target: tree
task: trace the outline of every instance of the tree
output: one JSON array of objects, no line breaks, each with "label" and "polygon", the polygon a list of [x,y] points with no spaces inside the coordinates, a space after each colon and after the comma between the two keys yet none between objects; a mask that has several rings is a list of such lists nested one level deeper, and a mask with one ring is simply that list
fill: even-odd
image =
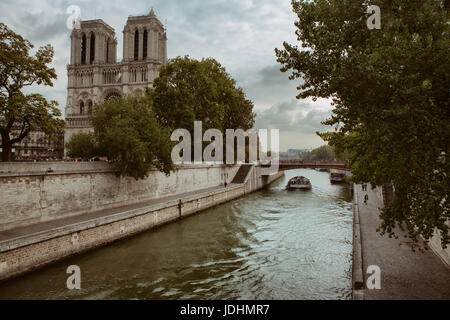
[{"label": "tree", "polygon": [[41,94],[25,94],[22,90],[26,87],[34,85],[41,85],[53,86],[52,80],[57,78],[54,68],[48,66],[52,61],[54,53],[53,48],[49,45],[42,47],[36,52],[35,56],[30,56],[29,51],[34,47],[31,43],[12,31],[4,24],[0,22],[0,126],[2,157],[2,161],[11,161],[11,152],[13,145],[23,140],[32,131],[42,131],[51,137],[64,129],[64,120],[60,119],[61,114],[56,101],[47,101]]},{"label": "tree", "polygon": [[336,157],[334,148],[331,146],[326,145],[319,147],[312,150],[304,155],[302,157],[306,160],[334,160]]},{"label": "tree", "polygon": [[95,139],[95,135],[91,132],[82,132],[72,136],[70,140],[66,145],[67,155],[72,158],[77,158],[88,159],[92,158],[96,156],[98,152]]},{"label": "tree", "polygon": [[159,77],[155,79],[153,89],[150,93],[155,111],[159,120],[163,125],[173,129],[183,128],[193,133],[194,121],[202,121],[204,130],[212,128],[218,129],[223,132],[227,129],[239,129],[247,130],[253,127],[255,115],[253,111],[253,103],[245,97],[243,90],[237,87],[235,81],[216,60],[209,58],[198,61],[185,56],[170,60],[168,64],[160,69]]},{"label": "tree", "polygon": [[[118,98],[112,98],[100,104],[95,104],[90,112],[90,120],[94,129],[94,134],[82,133],[73,136],[68,144],[69,152],[72,157],[90,158],[95,156],[108,157],[118,174],[131,176],[138,180],[146,177],[152,168],[156,168],[168,175],[174,168],[171,158],[173,144],[170,140],[170,131],[158,123],[148,96],[140,97],[127,96]],[[86,142],[85,148],[79,145]]]},{"label": "tree", "polygon": [[339,153],[336,153],[335,147],[328,145],[324,145],[322,146],[314,149],[308,152],[302,154],[299,156],[305,160],[326,160],[331,161],[336,159],[337,160],[346,160],[349,158],[349,154],[345,150]]},{"label": "tree", "polygon": [[[322,0],[308,1],[292,1],[293,8],[299,19],[295,24],[297,28],[296,35],[303,48],[285,43],[282,50],[275,50],[283,71],[292,70],[291,80],[302,78],[304,82],[298,88],[300,92],[298,98],[332,98],[334,107],[332,117],[323,123],[335,127],[335,131],[318,134],[339,150],[349,150],[353,180],[359,182],[370,182],[374,187],[391,183],[395,190],[395,198],[382,209],[380,232],[395,236],[394,227],[406,227],[409,236],[417,242],[419,236],[429,240],[436,228],[441,232],[443,248],[449,243],[448,224],[449,217],[450,169],[448,158],[450,154],[450,110],[449,106],[450,46],[448,15],[442,0],[379,0],[375,1],[351,0]],[[381,29],[368,30],[366,22],[371,14],[367,12],[367,5],[378,5],[381,10]]]}]

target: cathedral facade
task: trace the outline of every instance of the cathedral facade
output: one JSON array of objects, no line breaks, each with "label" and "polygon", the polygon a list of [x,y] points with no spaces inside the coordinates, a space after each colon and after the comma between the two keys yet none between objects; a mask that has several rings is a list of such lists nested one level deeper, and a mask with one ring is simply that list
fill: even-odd
[{"label": "cathedral facade", "polygon": [[94,103],[101,102],[113,97],[117,97],[127,94],[141,95],[147,87],[151,87],[154,79],[158,76],[160,67],[167,63],[167,38],[164,26],[158,19],[152,9],[148,15],[140,16],[130,16],[123,31],[123,61],[117,61],[117,41],[114,29],[102,20],[81,21],[79,28],[74,28],[71,37],[71,60],[67,68],[68,72],[68,89],[67,104],[65,110],[66,125],[65,142],[68,142],[73,134],[92,130],[88,117],[88,112]]}]

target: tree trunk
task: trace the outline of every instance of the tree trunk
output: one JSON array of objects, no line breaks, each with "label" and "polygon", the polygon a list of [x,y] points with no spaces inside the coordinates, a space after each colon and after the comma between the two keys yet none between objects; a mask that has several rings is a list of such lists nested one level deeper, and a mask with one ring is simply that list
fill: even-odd
[{"label": "tree trunk", "polygon": [[11,160],[11,154],[12,146],[10,142],[10,139],[9,134],[2,134],[2,146],[1,144],[2,152],[2,162],[10,162]]}]

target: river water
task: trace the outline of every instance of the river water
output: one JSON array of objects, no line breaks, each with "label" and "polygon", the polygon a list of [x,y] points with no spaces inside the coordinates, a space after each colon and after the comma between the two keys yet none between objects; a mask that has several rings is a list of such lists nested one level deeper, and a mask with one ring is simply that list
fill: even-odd
[{"label": "river water", "polygon": [[[352,214],[350,189],[346,184],[329,184],[329,173],[303,169],[287,171],[285,176],[266,189],[159,228],[90,252],[70,258],[19,278],[0,284],[0,299],[351,299]],[[301,174],[311,180],[313,187],[311,191],[286,191],[285,187],[288,178]],[[78,265],[81,269],[81,290],[69,291],[66,287],[68,265]]]}]

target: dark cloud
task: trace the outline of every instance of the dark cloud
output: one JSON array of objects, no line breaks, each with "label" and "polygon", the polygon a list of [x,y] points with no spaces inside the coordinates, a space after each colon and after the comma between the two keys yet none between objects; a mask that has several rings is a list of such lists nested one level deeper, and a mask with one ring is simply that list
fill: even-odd
[{"label": "dark cloud", "polygon": [[306,102],[295,100],[290,100],[273,106],[266,110],[260,111],[257,115],[255,126],[259,129],[266,128],[275,128],[280,129],[280,131],[294,132],[306,134],[313,134],[317,131],[322,131],[328,128],[320,123],[331,115],[330,111],[311,109],[311,105]]},{"label": "dark cloud", "polygon": [[260,77],[258,84],[262,85],[263,86],[284,86],[288,85],[291,80],[289,80],[289,77],[290,73],[288,72],[281,72],[280,69],[281,69],[281,65],[276,64],[278,65],[268,66],[262,69],[258,72],[258,76]]},{"label": "dark cloud", "polygon": [[[30,38],[38,42],[48,42],[55,38],[64,37],[70,39],[66,37],[70,33],[66,26],[67,14],[54,14],[44,17],[41,15],[25,14],[23,18],[25,22],[26,21],[34,21],[30,23],[28,33]],[[66,43],[70,43],[67,39]]]},{"label": "dark cloud", "polygon": [[289,80],[288,73],[284,73],[280,71],[281,65],[275,64],[271,64],[251,73],[245,73],[239,74],[237,78],[238,84],[243,87],[247,95],[254,103],[257,108],[262,108],[266,109],[271,106],[280,104],[280,101],[285,101],[288,99],[294,99],[298,93],[296,87],[300,84],[299,80]]},{"label": "dark cloud", "polygon": [[304,133],[314,133],[317,131],[323,131],[330,130],[330,127],[321,124],[323,121],[330,117],[332,111],[311,110],[304,116],[300,116],[296,117],[295,122],[294,120],[293,127],[298,131]]},{"label": "dark cloud", "polygon": [[[66,21],[69,15],[65,13],[66,6],[62,5],[62,1],[55,1],[61,3],[60,10],[48,10],[44,4],[41,8],[39,5],[39,1],[34,2],[14,1],[14,3],[8,2],[0,4],[0,11],[5,12],[3,9],[7,10],[8,14],[5,17],[7,25],[14,31],[22,35],[33,43],[50,43],[55,41],[55,39],[69,36],[70,32],[66,26]],[[43,1],[42,3],[47,3],[47,1]]]}]

